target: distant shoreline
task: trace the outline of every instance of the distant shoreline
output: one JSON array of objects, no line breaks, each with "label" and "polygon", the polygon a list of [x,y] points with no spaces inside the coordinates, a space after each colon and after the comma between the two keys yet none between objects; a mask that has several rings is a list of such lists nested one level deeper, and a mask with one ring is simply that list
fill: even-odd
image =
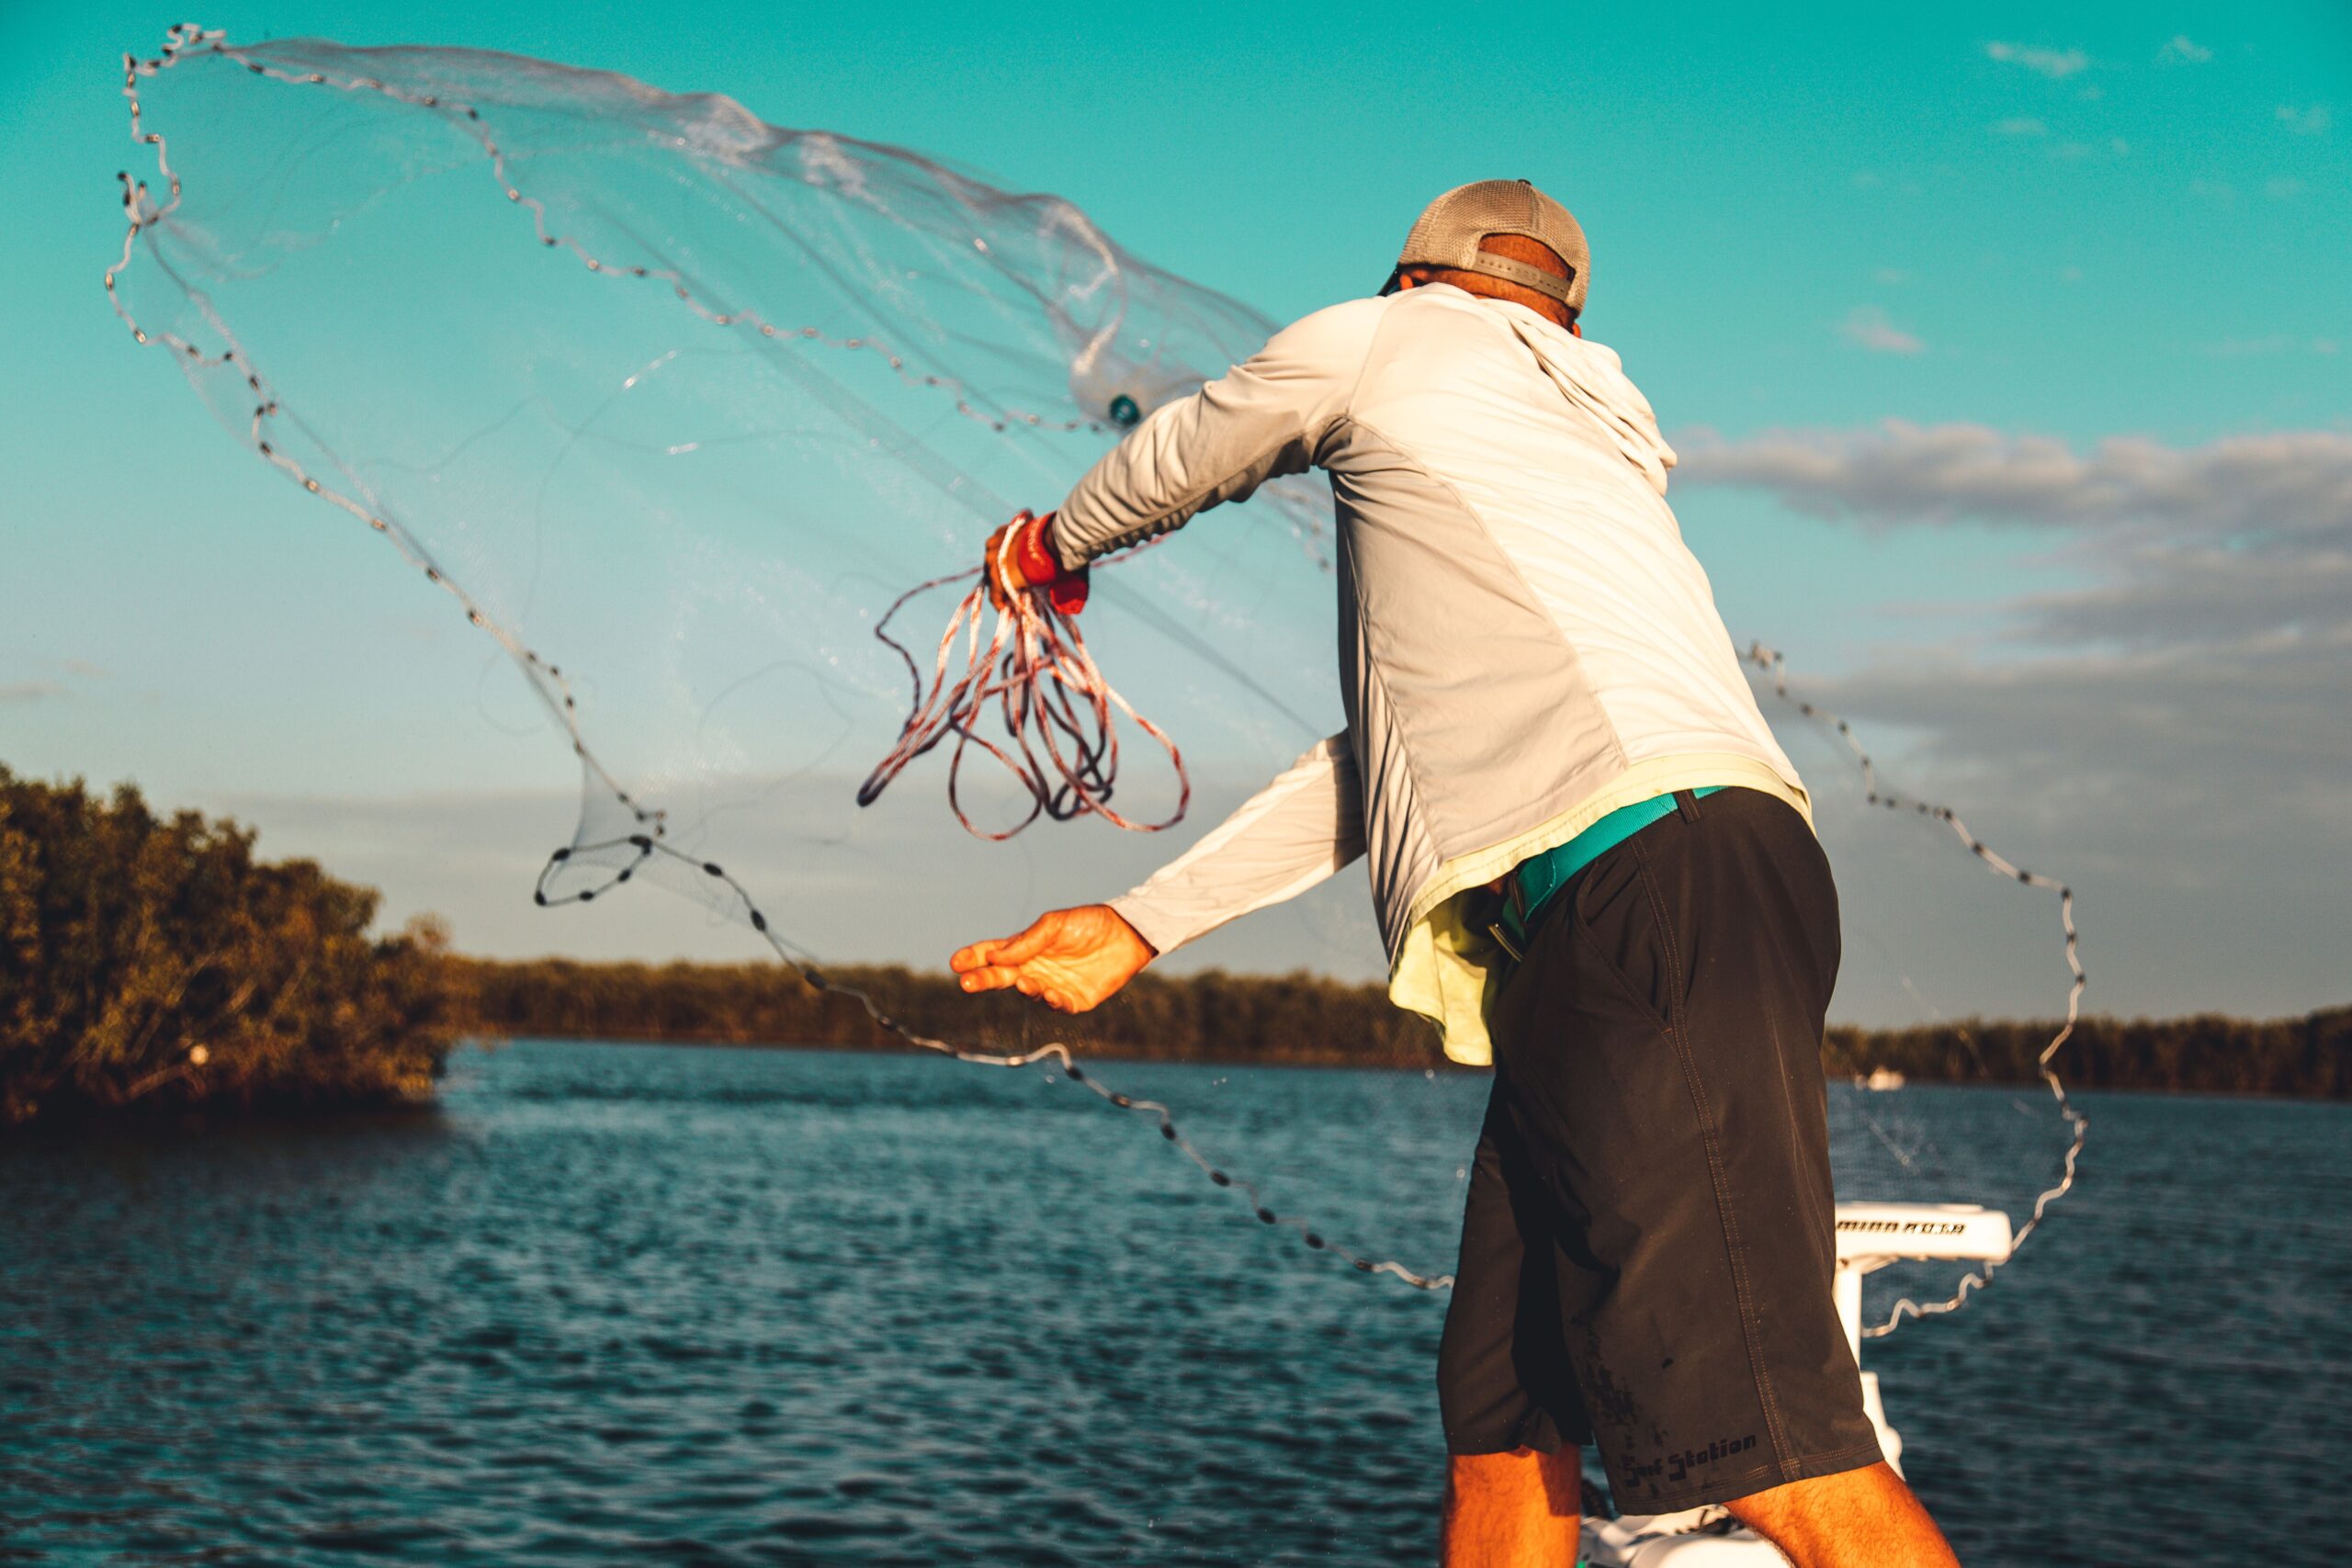
[{"label": "distant shoreline", "polygon": [[[189,811],[159,816],[130,784],[100,795],[82,783],[25,781],[0,765],[0,1128],[192,1116],[299,1116],[431,1104],[451,1050],[461,1039],[498,1037],[865,1051],[912,1049],[854,999],[775,963],[717,964],[488,960],[454,953],[439,922],[421,919],[393,936],[374,933],[379,897],[306,861],[261,862],[250,829]],[[1428,1023],[1390,1005],[1382,987],[1309,975],[1144,974],[1094,1012],[1056,1015],[1009,991],[967,996],[952,975],[868,964],[828,969],[906,1030],[992,1055],[1020,1055],[1057,1040],[1092,1057],[1242,1066],[1326,1066],[1453,1072]],[[2078,1087],[2352,1100],[2352,1006],[2289,1020],[2084,1020],[2062,1057],[2066,1082]],[[2029,1084],[2056,1026],[2044,1022],[1966,1021],[1906,1030],[1828,1029],[1822,1064],[1832,1078],[1897,1073],[1905,1082]]]},{"label": "distant shoreline", "polygon": [[[564,1036],[519,1034],[475,1036],[460,1041],[460,1047],[489,1053],[517,1046],[551,1045],[646,1047],[684,1050],[729,1050],[783,1054],[823,1052],[850,1056],[888,1055],[930,1059],[937,1054],[899,1042],[865,1046],[787,1041]],[[1341,1070],[1417,1072],[1421,1069],[1351,1060],[1270,1059],[1238,1055],[1185,1058],[1157,1056],[1121,1050],[1087,1050],[1078,1052],[1089,1065],[1272,1068],[1307,1071]],[[2352,1096],[2315,1096],[2300,1092],[2149,1087],[2120,1084],[2082,1085],[2066,1073],[2063,1052],[2057,1066],[2071,1089],[2141,1096],[2331,1105],[2352,1103]],[[2027,1078],[1916,1079],[1897,1089],[1927,1088],[1996,1092],[2027,1089],[2047,1094],[2046,1088],[2038,1077]],[[1488,1069],[1447,1062],[1442,1067],[1449,1076],[1478,1077]],[[1852,1075],[1828,1074],[1829,1086],[1860,1089]]]},{"label": "distant shoreline", "polygon": [[[1250,1066],[1325,1066],[1452,1071],[1428,1025],[1389,1005],[1382,987],[1309,976],[1239,976],[1215,970],[1174,977],[1148,974],[1093,1014],[1047,1015],[1020,998],[964,995],[950,976],[894,966],[830,967],[831,976],[869,992],[885,1010],[918,1032],[985,1051],[1018,1052],[1057,1038],[1096,1058]],[[908,1051],[845,998],[822,995],[774,964],[592,964],[559,959],[508,961],[452,957],[473,1003],[473,1026],[484,1035],[627,1043]],[[2352,1007],[2259,1022],[2211,1015],[2172,1020],[2086,1018],[2058,1057],[2063,1075],[2073,1087],[2325,1100],[2352,1100]],[[1823,1044],[1824,1069],[1835,1082],[1888,1067],[1913,1083],[2038,1085],[2037,1057],[2058,1030],[2055,1021],[1968,1020],[1894,1031],[1832,1025]]]}]

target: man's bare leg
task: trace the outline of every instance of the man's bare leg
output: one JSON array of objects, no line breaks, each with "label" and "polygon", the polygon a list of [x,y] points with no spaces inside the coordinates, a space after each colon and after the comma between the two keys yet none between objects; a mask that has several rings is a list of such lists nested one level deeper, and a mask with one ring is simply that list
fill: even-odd
[{"label": "man's bare leg", "polygon": [[1581,1473],[1579,1451],[1571,1446],[1550,1455],[1524,1448],[1507,1453],[1452,1457],[1443,1515],[1443,1568],[1573,1568],[1578,1555]]},{"label": "man's bare leg", "polygon": [[1898,1475],[1883,1461],[1862,1468],[1785,1484],[1728,1502],[1724,1506],[1737,1518],[1768,1540],[1800,1568],[1842,1568],[1850,1564],[1873,1568],[1957,1568],[1957,1560],[1934,1521]]}]

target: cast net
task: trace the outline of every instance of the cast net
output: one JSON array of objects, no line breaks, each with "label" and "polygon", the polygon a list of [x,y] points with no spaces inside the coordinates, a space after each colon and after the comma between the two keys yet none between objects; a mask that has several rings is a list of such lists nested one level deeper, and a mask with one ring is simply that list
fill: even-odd
[{"label": "cast net", "polygon": [[[623,77],[481,51],[286,41],[247,46],[182,27],[159,56],[126,62],[133,129],[154,168],[124,180],[130,234],[107,288],[139,340],[169,351],[221,423],[276,469],[366,528],[508,656],[489,716],[570,749],[582,775],[576,824],[537,882],[543,905],[596,904],[650,882],[696,901],[758,942],[907,1045],[1071,1082],[1140,1120],[1191,1160],[1200,1201],[1238,1194],[1272,1235],[1424,1287],[1442,1285],[1485,1085],[1442,1066],[1425,1031],[1306,980],[1249,1015],[1261,1050],[1302,1020],[1371,1072],[1274,1084],[1138,1064],[1096,1067],[1171,1007],[1203,1037],[1204,992],[1137,996],[1077,1020],[1000,1003],[915,1020],[825,960],[939,963],[957,942],[1017,931],[1040,908],[1097,900],[1133,884],[1340,722],[1327,492],[1319,478],[1277,481],[1157,547],[1099,567],[1083,630],[1040,613],[1010,628],[967,597],[981,538],[1022,507],[1048,508],[1125,427],[1253,352],[1277,323],[1129,254],[1068,200],[1016,193],[909,150],[766,124],[726,96],[665,94]],[[1185,950],[1184,965],[1375,976],[1380,949],[1357,873]],[[969,618],[933,649],[959,598]]]}]

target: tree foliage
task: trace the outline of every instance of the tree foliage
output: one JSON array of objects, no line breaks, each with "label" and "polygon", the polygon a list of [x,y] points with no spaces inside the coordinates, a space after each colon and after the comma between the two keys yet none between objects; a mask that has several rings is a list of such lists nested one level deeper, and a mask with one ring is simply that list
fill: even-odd
[{"label": "tree foliage", "polygon": [[[772,965],[587,964],[554,959],[506,962],[463,959],[485,1032],[534,1037],[881,1047],[898,1044],[850,1001],[819,993]],[[1139,1057],[1421,1067],[1444,1066],[1434,1034],[1418,1020],[1390,1006],[1379,986],[1345,984],[1307,975],[1253,977],[1214,971],[1174,979],[1148,973],[1084,1021],[1097,1050]],[[2060,1065],[2069,1082],[2086,1087],[2352,1098],[2352,1008],[2258,1022],[2214,1016],[2167,1021],[2086,1019],[2066,1046]],[[1970,1021],[1894,1032],[1833,1027],[1824,1043],[1824,1067],[1836,1078],[1889,1066],[1917,1081],[2030,1083],[2054,1023]],[[832,966],[828,975],[868,991],[884,1010],[922,1033],[992,1048],[1020,1047],[1051,1036],[1055,1021],[1010,992],[967,997],[946,974]]]},{"label": "tree foliage", "polygon": [[[334,879],[310,861],[257,862],[251,831],[188,811],[159,818],[129,784],[102,798],[81,785],[25,782],[0,766],[0,1124],[133,1109],[373,1106],[426,1099],[462,1034],[885,1048],[900,1044],[848,998],[823,994],[775,964],[591,964],[558,959],[503,962],[452,955],[438,924],[421,920],[392,938],[371,937],[377,893]],[[1141,1057],[1427,1068],[1445,1066],[1430,1030],[1388,1004],[1382,988],[1307,976],[1249,976],[1213,971],[1176,978],[1148,973],[1084,1021],[1080,1033],[1100,1052]],[[2067,1045],[2062,1066],[2074,1085],[2352,1099],[2352,1008],[2262,1022],[2211,1016],[2167,1021],[2086,1019]],[[2050,1024],[1971,1021],[1890,1032],[1833,1027],[1824,1043],[1824,1066],[1836,1077],[1889,1066],[1917,1081],[2030,1082]],[[831,969],[914,1031],[987,1049],[1021,1049],[1054,1036],[1057,1021],[1010,992],[967,997],[950,976],[892,966]]]},{"label": "tree foliage", "polygon": [[[888,1048],[904,1043],[876,1027],[854,1000],[820,992],[774,964],[592,964],[559,959],[508,962],[460,958],[485,1032],[531,1037]],[[1380,988],[1302,974],[1253,977],[1212,971],[1173,979],[1148,973],[1085,1019],[1077,1034],[1100,1051],[1136,1056],[1421,1067],[1444,1065],[1435,1034],[1422,1021],[1392,1007]],[[1055,1036],[1064,1021],[1010,991],[967,996],[948,973],[918,973],[900,966],[827,965],[828,979],[865,990],[884,1011],[917,1032],[989,1049],[1019,1049]]]},{"label": "tree foliage", "polygon": [[[2322,1010],[2302,1018],[2251,1021],[2215,1014],[2169,1020],[2087,1018],[2066,1043],[2056,1064],[2066,1081],[2075,1087],[2289,1095],[2315,1099],[2352,1099],[2352,1008]],[[1825,1044],[1825,1065],[1833,1076],[1865,1074],[1876,1066],[1891,1067],[1917,1080],[2025,1082],[2036,1079],[2035,1060],[2057,1031],[2052,1022],[1973,1021],[1886,1032],[1834,1027]]]},{"label": "tree foliage", "polygon": [[126,1109],[381,1104],[426,1098],[469,1015],[442,930],[426,921],[387,940],[369,936],[378,894],[332,878],[311,861],[257,862],[251,831],[188,811],[159,818],[130,784],[100,798],[82,785],[23,781],[0,766],[0,1124]]}]

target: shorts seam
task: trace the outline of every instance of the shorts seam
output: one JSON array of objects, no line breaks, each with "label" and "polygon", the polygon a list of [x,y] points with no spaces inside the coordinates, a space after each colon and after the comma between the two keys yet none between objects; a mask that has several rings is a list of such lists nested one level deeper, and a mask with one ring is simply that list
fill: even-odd
[{"label": "shorts seam", "polygon": [[1448,1458],[1471,1458],[1500,1453],[1513,1453],[1524,1450],[1549,1454],[1558,1453],[1565,1449],[1581,1450],[1585,1444],[1570,1443],[1558,1422],[1538,1407],[1542,1417],[1521,1423],[1523,1428],[1510,1441],[1489,1447],[1485,1445],[1489,1439],[1460,1439],[1478,1442],[1476,1447],[1456,1447],[1454,1439],[1449,1438],[1446,1449]]},{"label": "shorts seam", "polygon": [[1651,854],[1637,834],[1626,841],[1635,849],[1643,889],[1668,964],[1668,1035],[1681,1068],[1704,1147],[1722,1235],[1730,1265],[1743,1338],[1754,1387],[1771,1442],[1775,1466],[1783,1469],[1796,1462],[1789,1454],[1788,1436],[1759,1343],[1752,1291],[1736,1213],[1730,1201],[1718,1137],[1689,1042],[1684,966],[1653,870]]},{"label": "shorts seam", "polygon": [[[1800,1457],[1784,1464],[1776,1462],[1696,1486],[1651,1497],[1617,1500],[1621,1509],[1627,1512],[1664,1514],[1748,1495],[1755,1491],[1845,1472],[1884,1459],[1883,1447],[1875,1442]],[[1753,1482],[1766,1483],[1761,1486],[1749,1485]],[[1785,1474],[1791,1469],[1799,1473]]]}]

